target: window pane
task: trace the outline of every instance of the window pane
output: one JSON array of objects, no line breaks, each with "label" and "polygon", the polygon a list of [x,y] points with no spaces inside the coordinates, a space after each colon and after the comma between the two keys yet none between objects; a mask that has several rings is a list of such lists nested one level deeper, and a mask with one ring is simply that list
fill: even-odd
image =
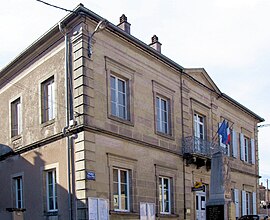
[{"label": "window pane", "polygon": [[161,109],[165,111],[167,111],[167,104],[165,103],[168,103],[164,100],[161,100]]},{"label": "window pane", "polygon": [[118,106],[119,112],[119,117],[124,118],[122,119],[126,119],[126,111],[125,113],[126,110],[124,106]]},{"label": "window pane", "polygon": [[117,109],[116,104],[117,103],[112,102],[111,103],[111,114],[117,116],[117,112],[116,107]]},{"label": "window pane", "polygon": [[115,91],[116,87],[116,84],[115,77],[111,76],[110,79],[111,89],[112,87]]},{"label": "window pane", "polygon": [[118,96],[118,103],[121,105],[125,106],[125,94],[124,93],[120,93],[119,91]]},{"label": "window pane", "polygon": [[111,100],[112,102],[116,102],[116,90],[112,89],[111,90]]},{"label": "window pane", "polygon": [[120,170],[122,171],[120,171],[121,175],[121,183],[126,183],[127,181],[127,171]]},{"label": "window pane", "polygon": [[119,79],[118,80],[118,91],[124,93],[125,93],[125,82]]}]

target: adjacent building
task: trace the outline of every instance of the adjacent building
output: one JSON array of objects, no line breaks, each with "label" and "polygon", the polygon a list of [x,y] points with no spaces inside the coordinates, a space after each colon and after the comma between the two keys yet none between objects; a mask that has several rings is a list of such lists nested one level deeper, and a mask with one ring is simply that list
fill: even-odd
[{"label": "adjacent building", "polygon": [[[126,16],[121,16],[119,25],[116,26],[81,5],[46,33],[1,70],[0,77],[1,128],[0,139],[0,219],[22,218],[32,220],[45,219],[52,220],[81,219],[175,219],[206,220],[205,210],[209,192],[211,169],[211,157],[214,152],[221,150],[229,157],[230,178],[227,184],[231,192],[226,197],[231,198],[235,206],[235,216],[256,213],[259,206],[259,176],[257,123],[265,120],[218,89],[204,68],[185,68],[163,55],[158,37],[154,35],[149,46],[131,35]],[[224,145],[217,132],[223,120],[227,123],[231,141]]]}]

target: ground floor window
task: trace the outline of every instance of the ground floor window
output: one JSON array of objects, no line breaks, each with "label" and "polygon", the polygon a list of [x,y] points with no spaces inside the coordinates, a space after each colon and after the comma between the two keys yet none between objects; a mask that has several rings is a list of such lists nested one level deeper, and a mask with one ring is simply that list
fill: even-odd
[{"label": "ground floor window", "polygon": [[160,213],[170,214],[171,212],[171,200],[170,183],[170,178],[164,177],[159,177],[159,197]]},{"label": "ground floor window", "polygon": [[130,209],[129,187],[129,174],[128,170],[116,168],[114,168],[113,171],[113,196],[114,210],[129,211]]}]

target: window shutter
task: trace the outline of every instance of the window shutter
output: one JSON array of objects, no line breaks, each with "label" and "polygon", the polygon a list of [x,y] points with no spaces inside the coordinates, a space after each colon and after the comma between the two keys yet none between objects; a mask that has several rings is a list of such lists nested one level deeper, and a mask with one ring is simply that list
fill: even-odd
[{"label": "window shutter", "polygon": [[96,198],[88,198],[88,210],[89,208],[88,212],[89,218],[91,220],[98,220],[98,199]]},{"label": "window shutter", "polygon": [[257,209],[256,196],[256,192],[253,192],[253,196],[252,200],[253,206],[253,215],[256,215],[257,213]]},{"label": "window shutter", "polygon": [[246,193],[243,189],[242,194],[242,215],[246,215],[247,214],[246,211]]},{"label": "window shutter", "polygon": [[244,157],[245,153],[244,140],[244,136],[241,132],[240,134],[240,147],[241,155],[240,159],[243,160],[244,160],[245,156]]},{"label": "window shutter", "polygon": [[235,206],[236,216],[237,217],[239,217],[239,190],[238,189],[234,189]]},{"label": "window shutter", "polygon": [[251,163],[254,164],[255,164],[255,143],[254,139],[251,139]]},{"label": "window shutter", "polygon": [[238,157],[238,143],[237,134],[235,130],[232,130],[232,140],[233,154],[232,156],[236,158]]}]

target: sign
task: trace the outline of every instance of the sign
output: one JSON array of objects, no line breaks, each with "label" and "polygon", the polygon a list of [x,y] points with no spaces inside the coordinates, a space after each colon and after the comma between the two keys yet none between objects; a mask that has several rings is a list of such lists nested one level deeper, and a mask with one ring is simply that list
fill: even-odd
[{"label": "sign", "polygon": [[209,220],[224,220],[224,205],[210,205],[212,206],[207,206],[206,209],[206,219]]},{"label": "sign", "polygon": [[88,219],[91,220],[109,220],[109,203],[107,199],[98,198],[90,197],[88,199]]},{"label": "sign", "polygon": [[91,171],[87,171],[86,174],[86,179],[89,180],[96,180],[96,177],[95,172]]},{"label": "sign", "polygon": [[205,191],[205,184],[204,186],[202,182],[196,182],[194,185],[194,187],[192,187],[192,191]]}]

